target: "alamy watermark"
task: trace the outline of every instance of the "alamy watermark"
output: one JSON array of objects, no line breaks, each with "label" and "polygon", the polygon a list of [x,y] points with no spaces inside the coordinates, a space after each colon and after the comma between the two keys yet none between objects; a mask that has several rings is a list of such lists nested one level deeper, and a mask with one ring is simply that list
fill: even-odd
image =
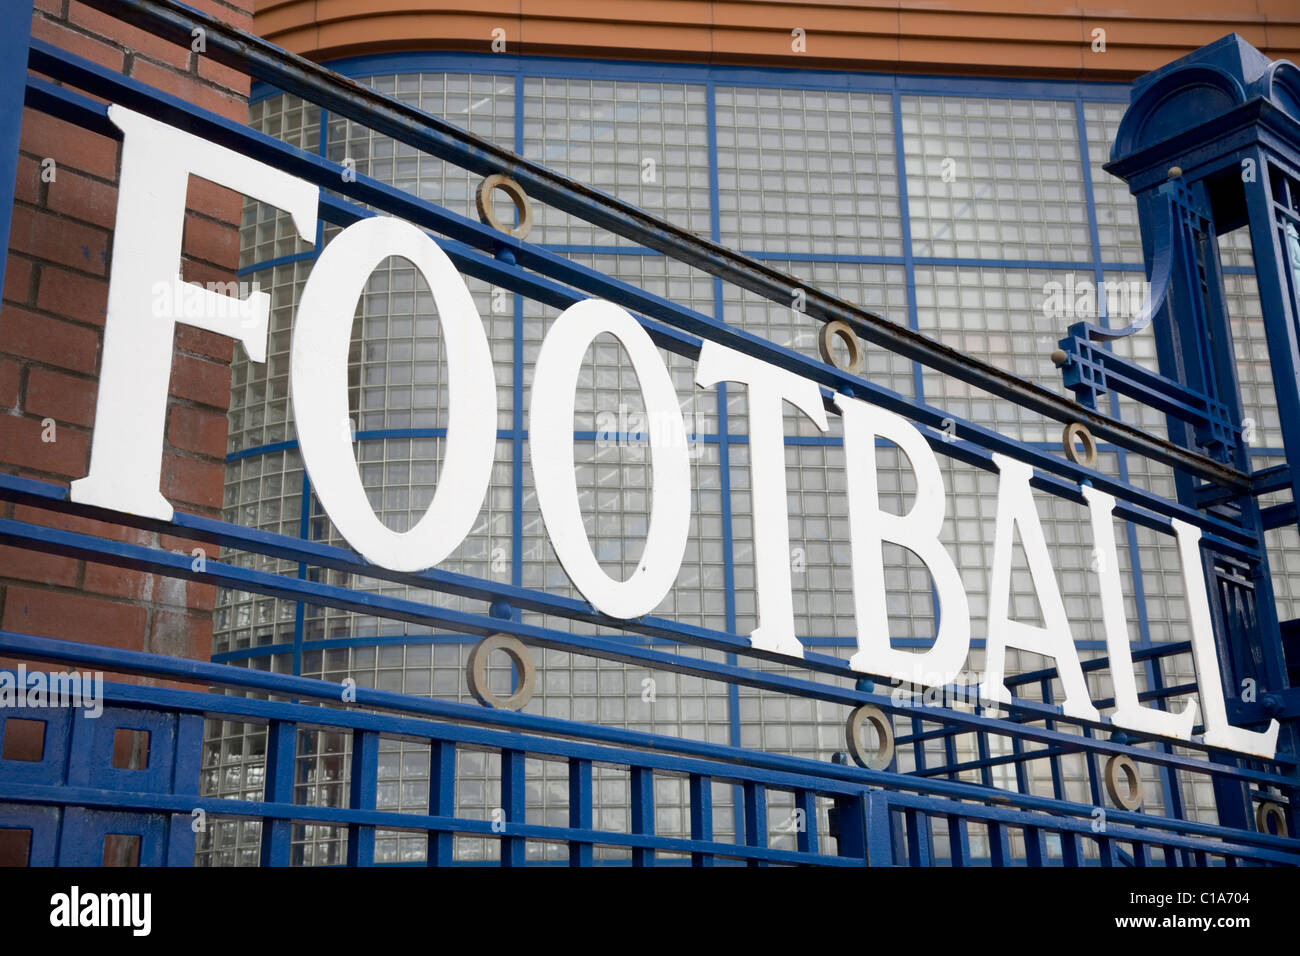
[{"label": "alamy watermark", "polygon": [[985,678],[984,673],[963,671],[955,676],[947,685],[938,685],[939,675],[916,675],[912,681],[898,685],[890,691],[891,703],[896,706],[933,707],[951,707],[960,705],[979,706],[987,708],[997,708],[997,702],[982,694],[982,688]]},{"label": "alamy watermark", "polygon": [[[151,286],[152,314],[156,317],[182,317],[186,319],[238,319],[245,328],[256,324],[258,313],[253,296],[261,291],[258,282],[232,281],[187,282],[178,274],[170,281],[158,281]],[[216,295],[203,295],[204,291]]]},{"label": "alamy watermark", "polygon": [[595,440],[598,448],[619,447],[626,449],[625,456],[630,459],[640,459],[652,444],[661,447],[679,447],[684,440],[688,458],[697,459],[703,452],[706,443],[700,437],[706,433],[706,415],[690,401],[691,408],[682,410],[680,416],[669,413],[644,412],[620,402],[617,410],[597,411]]},{"label": "alamy watermark", "polygon": [[152,894],[147,892],[82,892],[79,886],[73,885],[67,893],[55,893],[50,899],[51,911],[49,919],[50,925],[57,928],[128,928],[135,937],[149,936],[151,932]]},{"label": "alamy watermark", "polygon": [[1061,282],[1056,280],[1045,283],[1042,289],[1042,312],[1047,319],[1068,321],[1097,320],[1102,313],[1101,304],[1105,304],[1104,312],[1114,324],[1118,321],[1131,320],[1143,313],[1149,304],[1151,290],[1149,281],[1136,279],[1104,280],[1099,285],[1086,276],[1078,277],[1073,273],[1068,273]]},{"label": "alamy watermark", "polygon": [[0,710],[6,709],[83,708],[87,718],[97,718],[103,714],[103,690],[104,678],[102,672],[28,672],[24,664],[20,664],[16,671],[0,671]]}]

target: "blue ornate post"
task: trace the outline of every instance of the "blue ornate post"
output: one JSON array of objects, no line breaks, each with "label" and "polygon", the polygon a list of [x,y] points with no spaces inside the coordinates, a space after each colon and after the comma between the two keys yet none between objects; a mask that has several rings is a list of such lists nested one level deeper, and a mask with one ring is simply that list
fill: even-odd
[{"label": "blue ornate post", "polygon": [[[1137,80],[1106,169],[1127,182],[1137,200],[1151,294],[1150,305],[1126,329],[1110,330],[1080,322],[1062,342],[1064,380],[1087,405],[1108,389],[1126,394],[1165,412],[1171,440],[1223,462],[1252,477],[1247,492],[1204,484],[1185,472],[1174,475],[1179,502],[1233,522],[1257,542],[1258,559],[1203,548],[1202,556],[1209,586],[1230,718],[1236,724],[1259,727],[1275,716],[1285,723],[1278,750],[1297,752],[1296,717],[1300,715],[1300,692],[1293,688],[1300,665],[1300,643],[1290,643],[1290,674],[1283,639],[1300,629],[1300,622],[1278,621],[1263,533],[1297,521],[1295,495],[1300,488],[1300,468],[1292,469],[1289,459],[1300,455],[1300,188],[1300,70],[1287,61],[1272,62],[1234,33]],[[1217,237],[1241,228],[1249,229],[1288,464],[1254,471],[1250,451],[1250,428],[1244,421]],[[1103,342],[1149,329],[1156,339],[1159,372],[1157,376],[1108,352]],[[1240,783],[1222,779],[1215,787],[1222,824],[1252,827],[1251,798]],[[1290,489],[1292,502],[1261,508],[1260,495]]]}]

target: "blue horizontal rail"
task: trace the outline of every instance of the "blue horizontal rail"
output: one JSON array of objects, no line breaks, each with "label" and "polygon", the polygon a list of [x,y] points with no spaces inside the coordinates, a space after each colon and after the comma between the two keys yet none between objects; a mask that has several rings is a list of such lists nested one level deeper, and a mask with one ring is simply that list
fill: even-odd
[{"label": "blue horizontal rail", "polygon": [[[1158,751],[1135,750],[1114,742],[1031,726],[1028,721],[1047,719],[1103,730],[1112,729],[1107,718],[1094,722],[1066,716],[1056,707],[1018,698],[1005,707],[1020,720],[1003,720],[944,707],[895,703],[889,695],[866,692],[730,664],[673,654],[610,637],[585,636],[523,623],[508,617],[462,611],[205,560],[203,571],[195,570],[189,555],[0,518],[0,541],[19,547],[118,565],[299,601],[482,636],[504,632],[534,645],[854,706],[870,703],[892,712],[948,723],[954,727],[1017,736],[1021,739],[1099,753],[1130,753],[1138,760],[1283,786],[1292,784],[1285,775],[1209,762]],[[580,602],[448,572],[426,572],[394,579],[415,585],[484,600],[517,605],[582,619],[613,629],[755,656],[747,638],[659,619],[642,618],[640,625],[602,617]],[[313,554],[349,555],[347,569],[369,575],[376,571],[346,550],[190,516],[202,529],[223,531],[222,545],[240,547],[232,539],[246,535],[257,538],[260,553],[329,566],[291,548],[310,546]],[[56,508],[66,496],[65,488],[0,475],[0,496]],[[173,522],[142,521],[140,525],[181,537],[196,537],[194,529],[180,511]],[[843,661],[809,652],[806,667],[858,679]],[[65,504],[63,510],[105,518],[107,513]],[[1281,767],[1294,766],[1295,757],[1280,753],[1272,763]],[[1163,741],[1187,749],[1202,749],[1204,744],[1168,739]]]},{"label": "blue horizontal rail", "polygon": [[766,267],[727,248],[649,214],[631,204],[574,181],[428,113],[322,70],[319,66],[199,12],[150,0],[87,0],[95,5],[180,41],[197,28],[206,30],[208,55],[320,107],[471,172],[509,175],[537,200],[692,265],[720,279],[784,305],[801,289],[806,297],[806,313],[821,320],[844,319],[861,337],[1065,423],[1085,419],[1099,436],[1170,465],[1226,485],[1245,488],[1249,479],[1235,469],[1100,413],[1085,409],[1049,390],[848,303]]},{"label": "blue horizontal rail", "polygon": [[[1248,559],[1260,556],[1252,538],[1235,525],[1151,493],[1131,483],[1047,453],[1033,443],[1022,442],[756,336],[500,232],[362,174],[350,173],[345,182],[342,166],[197,107],[49,45],[33,41],[32,66],[65,82],[90,86],[115,101],[252,156],[441,234],[437,241],[462,271],[562,309],[583,297],[561,283],[632,309],[657,345],[692,358],[697,357],[703,336],[820,383],[830,412],[839,412],[828,400],[834,391],[857,396],[931,427],[925,436],[936,451],[992,472],[994,451],[1014,456],[1049,474],[1035,476],[1034,485],[1077,503],[1084,503],[1077,484],[1086,481],[1126,502],[1116,508],[1116,515],[1168,533],[1170,517],[1204,528],[1206,542],[1225,553]],[[28,104],[114,139],[119,134],[107,118],[106,105],[36,77],[28,77]],[[376,213],[337,196],[322,194],[321,211],[325,220],[345,225]]]},{"label": "blue horizontal rail", "polygon": [[[902,810],[1066,836],[1096,838],[1089,806],[1005,792],[994,802],[971,785],[800,758],[356,687],[355,709],[342,708],[339,684],[0,631],[0,655],[103,668],[330,703],[320,706],[165,688],[106,683],[103,714],[95,719],[76,709],[0,711],[0,740],[11,719],[39,719],[47,724],[44,754],[38,761],[0,760],[0,828],[15,825],[13,805],[90,810],[107,814],[183,815],[187,827],[194,812],[359,828],[467,833],[499,838],[631,847],[640,850],[738,857],[753,862],[844,865],[844,858],[821,859],[825,854],[774,849],[768,845],[766,817],[746,820],[746,844],[529,824],[515,817],[495,826],[489,821],[358,807],[309,806],[282,799],[262,802],[197,797],[197,761],[181,745],[202,716],[269,725],[268,750],[284,749],[268,767],[296,753],[298,731],[334,728],[358,736],[367,734],[570,762],[623,766],[652,775],[736,783],[750,789],[752,807],[769,790],[821,795],[836,801],[840,836],[851,830],[845,813]],[[1153,815],[1111,810],[1105,838],[1122,842],[1187,849],[1262,863],[1300,864],[1300,841]],[[158,728],[157,739],[177,741],[172,759],[129,771],[112,767],[109,744],[115,730],[135,725]],[[57,735],[79,735],[92,759],[77,766]],[[877,835],[874,866],[898,851],[892,845],[886,855]],[[155,833],[180,831],[176,819],[154,826]],[[283,847],[274,863],[288,863],[287,847]],[[267,772],[268,792],[275,793],[274,772]]]}]

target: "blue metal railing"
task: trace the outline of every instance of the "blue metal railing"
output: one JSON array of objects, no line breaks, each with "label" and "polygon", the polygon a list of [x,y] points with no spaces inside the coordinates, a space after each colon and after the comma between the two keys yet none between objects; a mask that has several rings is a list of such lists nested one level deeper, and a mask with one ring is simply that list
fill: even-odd
[{"label": "blue metal railing", "polygon": [[[870,704],[917,719],[940,720],[950,726],[946,732],[1002,733],[1026,741],[1061,746],[1070,752],[1123,753],[1145,762],[1207,773],[1223,773],[1264,785],[1291,786],[1290,773],[1243,767],[1228,769],[1204,759],[1150,751],[1136,751],[1124,744],[1031,726],[1028,721],[1055,720],[1091,729],[1109,730],[1109,720],[1091,721],[1064,717],[1053,705],[1019,698],[1008,708],[1012,716],[1005,720],[926,703],[896,703],[889,694],[875,693],[675,653],[655,643],[633,643],[624,639],[582,635],[525,623],[507,617],[464,611],[207,560],[197,571],[190,555],[7,519],[0,519],[0,541],[27,549],[82,558],[279,597],[483,636],[495,633],[511,634],[530,644],[852,706]],[[66,488],[0,475],[0,498],[160,530],[166,533],[371,576],[389,576],[343,549],[176,512],[174,522],[158,522],[67,503]],[[429,589],[595,623],[671,644],[698,645],[756,657],[746,638],[647,616],[631,623],[604,618],[579,601],[446,572],[428,571],[389,579]],[[846,677],[858,677],[843,661],[809,652],[804,662],[809,669]],[[1150,650],[1145,655],[1170,655],[1184,652],[1186,644],[1174,643]],[[1161,700],[1185,691],[1182,685],[1143,695],[1146,700]],[[1297,764],[1293,755],[1279,754],[1272,763],[1289,770]],[[1042,681],[1042,672],[1008,677],[1008,683]],[[1201,742],[1166,740],[1188,750],[1207,750]],[[1086,664],[1089,670],[1105,666],[1105,658]]]},{"label": "blue metal railing", "polygon": [[[135,685],[106,683],[103,715],[93,719],[77,709],[0,711],[0,740],[7,720],[44,720],[43,751],[36,760],[0,760],[0,826],[31,829],[32,864],[96,865],[108,835],[138,835],[142,863],[190,863],[198,814],[258,819],[263,824],[262,864],[288,865],[294,823],[347,828],[349,865],[371,864],[376,830],[426,833],[429,866],[451,863],[450,836],[463,833],[499,841],[502,866],[524,863],[527,842],[566,844],[573,864],[591,862],[594,846],[631,848],[636,863],[651,865],[657,852],[688,855],[697,866],[722,858],[754,864],[885,865],[971,864],[970,830],[986,831],[993,865],[1081,864],[1086,843],[1097,846],[1101,865],[1118,865],[1123,857],[1151,862],[1158,852],[1168,864],[1180,850],[1234,864],[1300,864],[1300,846],[1277,836],[1113,810],[1103,830],[1097,831],[1092,807],[1004,792],[992,803],[980,787],[655,735],[357,687],[355,709],[341,710],[338,684],[0,632],[0,654],[124,670],[146,676],[219,684],[252,692],[334,704],[322,706]],[[267,725],[267,766],[264,801],[232,800],[198,796],[198,747],[205,717]],[[299,733],[324,729],[347,733],[353,742],[348,807],[313,806],[294,801]],[[425,815],[377,807],[375,757],[382,737],[430,745],[429,809]],[[455,816],[455,750],[489,751],[501,755],[502,820]],[[524,758],[567,761],[570,784],[569,827],[529,824],[523,792]],[[766,797],[776,791],[795,795],[795,804],[814,821],[817,797],[834,803],[835,850],[821,846],[812,822],[799,832],[795,851],[769,847]],[[634,794],[630,833],[596,830],[592,826],[592,765],[626,768]],[[687,779],[691,795],[689,836],[655,834],[654,780],[666,778]],[[728,843],[712,839],[710,786],[717,781],[745,788],[744,842]],[[148,753],[137,770],[113,765],[113,739],[123,729],[150,731]],[[937,820],[949,824],[949,855],[937,853],[928,825]],[[891,833],[891,816],[905,829],[901,845]],[[1012,854],[1012,834],[1024,841],[1020,858]]]}]

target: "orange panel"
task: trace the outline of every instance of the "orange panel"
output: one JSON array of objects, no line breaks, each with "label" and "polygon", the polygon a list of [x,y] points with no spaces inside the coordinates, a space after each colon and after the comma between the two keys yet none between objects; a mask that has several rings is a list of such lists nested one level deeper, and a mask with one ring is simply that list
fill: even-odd
[{"label": "orange panel", "polygon": [[687,53],[691,53],[695,59],[706,59],[711,52],[708,33],[687,26],[647,25],[633,30],[622,24],[606,23],[595,25],[580,25],[568,20],[527,19],[522,24],[522,48],[526,50],[536,47],[559,50],[572,42],[575,31],[580,31],[587,49],[594,54],[604,50],[606,56],[616,51],[648,53],[660,53],[667,51],[675,60]]},{"label": "orange panel", "polygon": [[[707,29],[713,22],[715,4],[707,0],[618,0],[601,6],[604,15],[603,22],[622,24],[642,23],[675,26],[688,26]],[[515,5],[517,13],[527,21],[536,18],[588,23],[592,21],[593,3],[589,0],[523,0]]]},{"label": "orange panel", "polygon": [[[1274,59],[1300,57],[1300,4],[1295,0],[1145,0],[1088,6],[1043,0],[909,0],[905,3],[852,0],[621,0],[602,4],[583,0],[477,0],[471,12],[448,0],[260,0],[255,21],[256,32],[295,52],[324,59],[374,50],[490,50],[492,28],[506,29],[507,52],[548,55],[623,57],[835,69],[884,69],[902,72],[975,72],[988,74],[1119,79],[1134,77],[1231,32],[1237,32]],[[1091,52],[1092,30],[1106,29],[1106,53]],[[792,50],[792,29],[805,30],[805,50]]]},{"label": "orange panel", "polygon": [[956,14],[936,12],[904,11],[900,16],[900,34],[905,37],[923,38],[928,37],[961,38],[974,42],[985,40],[995,42],[1028,40],[1043,43],[1076,42],[1081,32],[1079,19],[1071,18],[1011,16],[1003,14]]}]

